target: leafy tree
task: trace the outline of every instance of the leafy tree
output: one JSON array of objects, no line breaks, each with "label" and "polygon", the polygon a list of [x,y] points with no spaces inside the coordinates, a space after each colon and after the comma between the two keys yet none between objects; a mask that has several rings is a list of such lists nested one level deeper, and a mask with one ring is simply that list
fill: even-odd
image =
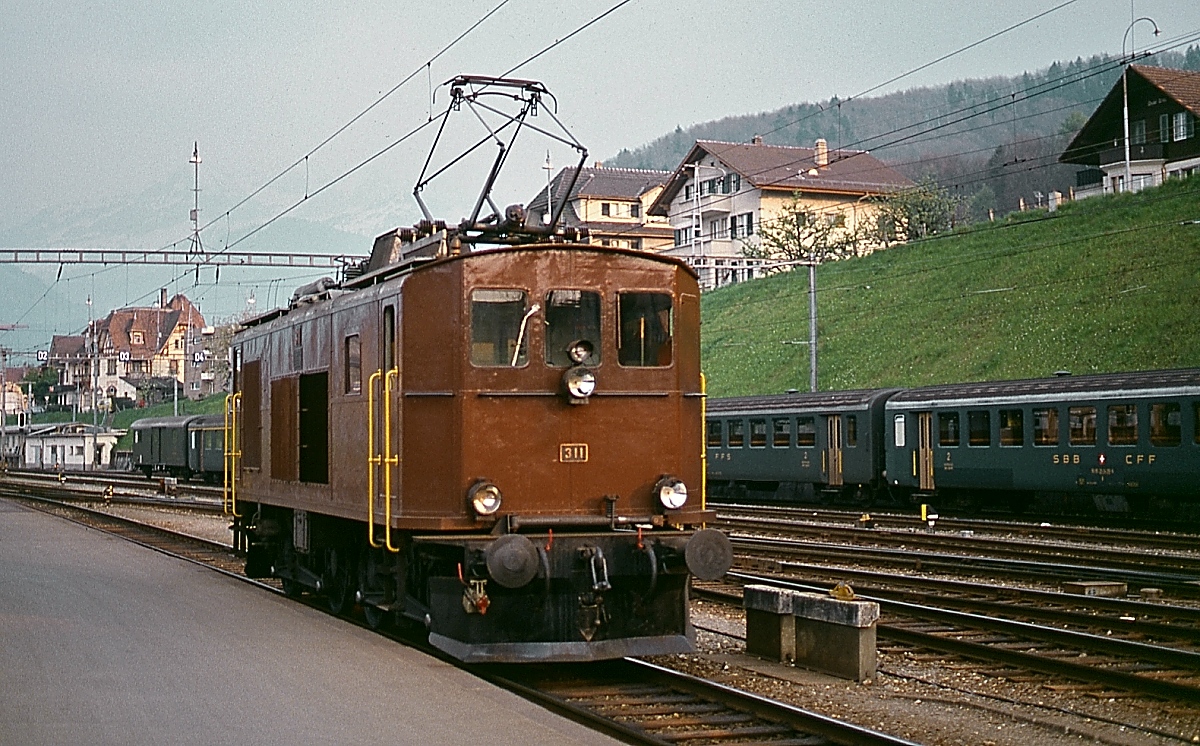
[{"label": "leafy tree", "polygon": [[819,263],[858,255],[863,236],[845,228],[842,214],[836,213],[814,212],[801,203],[802,195],[796,191],[776,218],[764,221],[760,224],[756,241],[743,241],[742,254],[747,257],[777,262],[813,262]]},{"label": "leafy tree", "polygon": [[31,369],[25,374],[21,382],[29,384],[29,389],[33,402],[39,403],[43,406],[47,405],[51,387],[58,383],[58,371],[54,368],[47,366]]},{"label": "leafy tree", "polygon": [[959,200],[946,189],[938,185],[932,177],[926,175],[913,188],[892,194],[877,197],[872,200],[879,210],[876,219],[877,236],[885,244],[922,238],[952,229]]}]

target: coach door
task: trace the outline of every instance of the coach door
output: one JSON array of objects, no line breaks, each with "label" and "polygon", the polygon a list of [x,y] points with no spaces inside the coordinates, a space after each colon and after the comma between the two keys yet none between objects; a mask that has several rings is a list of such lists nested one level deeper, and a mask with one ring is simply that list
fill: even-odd
[{"label": "coach door", "polygon": [[918,417],[918,427],[919,433],[917,459],[917,473],[920,490],[934,490],[934,461],[932,431],[933,414],[929,412],[919,412]]},{"label": "coach door", "polygon": [[842,432],[842,423],[840,415],[830,415],[827,419],[827,433],[828,437],[826,454],[828,478],[827,482],[830,487],[839,487],[843,485],[842,445],[843,441]]}]

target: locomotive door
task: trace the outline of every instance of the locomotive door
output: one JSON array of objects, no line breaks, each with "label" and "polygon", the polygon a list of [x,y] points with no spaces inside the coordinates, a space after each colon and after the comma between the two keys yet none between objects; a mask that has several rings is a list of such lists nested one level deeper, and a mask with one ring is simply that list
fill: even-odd
[{"label": "locomotive door", "polygon": [[919,412],[918,417],[918,431],[917,473],[920,490],[934,490],[934,462],[932,430],[933,417],[931,412]]},{"label": "locomotive door", "polygon": [[827,445],[828,485],[832,487],[839,487],[844,485],[843,475],[842,450],[842,423],[840,415],[830,415],[827,419],[827,432],[828,438]]},{"label": "locomotive door", "polygon": [[[400,381],[396,343],[396,305],[383,305],[378,326],[378,366],[367,379],[368,407],[368,489],[369,511],[373,519],[369,528],[369,539],[373,546],[386,546],[395,552],[390,531],[393,518],[400,510],[400,406]],[[383,532],[376,531],[376,524],[382,524]]]}]

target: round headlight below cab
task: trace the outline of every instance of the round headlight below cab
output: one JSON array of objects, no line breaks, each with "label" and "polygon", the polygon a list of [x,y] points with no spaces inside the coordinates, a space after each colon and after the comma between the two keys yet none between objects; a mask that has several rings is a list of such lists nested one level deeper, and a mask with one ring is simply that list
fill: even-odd
[{"label": "round headlight below cab", "polygon": [[567,370],[564,374],[563,382],[572,403],[585,403],[595,389],[596,381],[594,373],[583,366],[576,366]]},{"label": "round headlight below cab", "polygon": [[658,483],[655,489],[659,500],[663,507],[670,510],[680,509],[687,501],[688,494],[686,485],[679,479],[672,477],[664,477]]},{"label": "round headlight below cab", "polygon": [[494,484],[482,480],[477,482],[469,489],[467,497],[476,514],[480,516],[488,516],[494,514],[500,507],[502,500],[501,492]]}]

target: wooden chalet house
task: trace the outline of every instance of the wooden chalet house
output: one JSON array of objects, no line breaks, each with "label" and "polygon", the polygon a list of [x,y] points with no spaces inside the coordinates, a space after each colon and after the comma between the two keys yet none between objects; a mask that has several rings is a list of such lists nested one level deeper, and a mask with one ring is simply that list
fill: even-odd
[{"label": "wooden chalet house", "polygon": [[1167,178],[1190,176],[1200,167],[1200,140],[1196,135],[1196,119],[1200,114],[1200,72],[1136,65],[1127,68],[1129,119],[1129,161],[1130,185],[1126,185],[1124,118],[1125,87],[1120,79],[1059,158],[1060,162],[1084,166],[1077,174],[1075,198],[1129,190],[1134,191],[1161,184]]},{"label": "wooden chalet house", "polygon": [[672,230],[664,218],[648,215],[648,209],[658,196],[671,173],[665,171],[604,167],[598,161],[595,167],[582,167],[573,187],[570,182],[576,168],[564,168],[550,181],[549,190],[553,197],[552,204],[547,202],[547,189],[543,188],[529,204],[528,212],[540,221],[565,200],[566,204],[560,219],[560,226],[568,228],[586,228],[590,234],[589,243],[620,248],[653,251],[672,245]]}]

